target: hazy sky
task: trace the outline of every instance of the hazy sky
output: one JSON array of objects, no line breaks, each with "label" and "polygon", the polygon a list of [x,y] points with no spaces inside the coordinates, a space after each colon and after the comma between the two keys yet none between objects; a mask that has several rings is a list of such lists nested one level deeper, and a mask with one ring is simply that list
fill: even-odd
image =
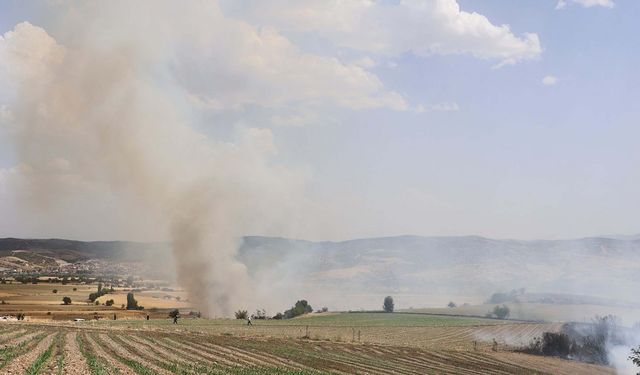
[{"label": "hazy sky", "polygon": [[[131,38],[132,45],[161,55],[148,63],[150,71],[162,71],[153,84],[175,99],[175,106],[188,117],[190,128],[213,140],[234,144],[247,132],[261,138],[255,146],[268,149],[268,165],[290,172],[300,193],[291,197],[294,213],[269,227],[247,226],[248,233],[331,240],[403,234],[434,235],[474,234],[504,238],[562,238],[640,232],[640,122],[639,26],[640,2],[632,0],[522,0],[386,0],[374,1],[224,0],[181,5],[159,2],[137,2],[134,10],[124,2],[109,2],[98,10],[68,2],[0,1],[0,104],[0,236],[69,237],[88,239],[154,239],[153,226],[135,232],[124,230],[143,218],[126,213],[130,201],[110,192],[112,188],[86,189],[81,172],[73,184],[66,184],[57,208],[24,209],[15,183],[27,167],[16,151],[21,125],[13,115],[16,92],[10,76],[25,73],[20,58],[47,65],[48,60],[39,57],[43,45],[27,35],[49,35],[56,44],[72,50],[86,30],[98,47],[107,41]],[[61,154],[46,164],[69,175],[74,174],[74,161]]]}]

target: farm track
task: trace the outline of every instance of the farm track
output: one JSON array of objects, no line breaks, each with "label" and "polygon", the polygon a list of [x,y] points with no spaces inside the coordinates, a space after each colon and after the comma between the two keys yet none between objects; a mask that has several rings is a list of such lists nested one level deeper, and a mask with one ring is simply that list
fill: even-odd
[{"label": "farm track", "polygon": [[[86,374],[97,375],[120,374],[162,375],[177,374],[185,375],[208,374],[282,374],[299,375],[328,373],[381,375],[386,374],[412,375],[421,374],[500,374],[592,374],[613,375],[614,371],[610,368],[577,362],[504,351],[492,352],[487,344],[478,345],[478,350],[469,349],[480,334],[491,338],[520,341],[537,334],[550,325],[525,324],[477,327],[454,327],[447,333],[444,327],[430,327],[430,344],[441,343],[433,349],[408,345],[379,344],[257,337],[243,337],[186,331],[120,327],[113,330],[93,325],[61,325],[54,330],[50,325],[27,325],[2,327],[0,337],[6,337],[8,347],[0,348],[0,374]],[[399,335],[410,335],[407,327],[399,327]]]}]

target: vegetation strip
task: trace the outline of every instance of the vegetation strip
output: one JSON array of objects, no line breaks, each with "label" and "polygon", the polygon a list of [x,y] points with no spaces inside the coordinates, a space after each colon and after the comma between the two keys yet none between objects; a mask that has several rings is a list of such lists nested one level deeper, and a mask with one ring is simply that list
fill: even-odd
[{"label": "vegetation strip", "polygon": [[94,351],[90,349],[90,346],[87,342],[85,346],[86,335],[82,337],[78,334],[76,338],[79,349],[85,358],[92,375],[109,375],[110,373],[107,368],[98,358],[94,353]]},{"label": "vegetation strip", "polygon": [[112,356],[118,361],[132,369],[136,374],[143,375],[158,375],[157,372],[145,366],[139,362],[125,357],[116,352],[112,346],[106,344],[102,338],[97,335],[93,336],[93,340],[104,349]]},{"label": "vegetation strip", "polygon": [[10,346],[0,349],[0,369],[4,368],[11,360],[33,348],[39,344],[41,340],[45,338],[47,334],[43,334],[36,335],[32,337],[31,336],[31,340],[26,340],[22,341],[16,345]]},{"label": "vegetation strip", "polygon": [[49,359],[54,351],[57,343],[61,336],[61,333],[58,333],[54,340],[44,352],[40,354],[27,370],[24,375],[35,375],[39,373],[40,369],[42,369]]},{"label": "vegetation strip", "polygon": [[145,360],[150,362],[154,365],[175,374],[189,374],[192,372],[187,369],[190,367],[183,362],[177,361],[165,361],[161,360],[162,356],[158,356],[158,352],[150,353],[148,348],[146,348],[144,344],[140,344],[136,339],[135,343],[138,345],[131,345],[133,335],[130,337],[131,341],[128,342],[120,337],[112,335],[110,337],[115,343],[120,345],[130,353],[135,353],[135,356],[142,358]]}]

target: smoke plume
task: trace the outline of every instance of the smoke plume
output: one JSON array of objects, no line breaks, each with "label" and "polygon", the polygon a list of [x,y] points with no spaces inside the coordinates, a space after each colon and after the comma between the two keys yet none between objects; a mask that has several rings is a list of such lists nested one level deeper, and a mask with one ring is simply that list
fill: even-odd
[{"label": "smoke plume", "polygon": [[[66,8],[57,17],[59,23],[50,27],[66,40],[61,44],[43,28],[24,22],[0,38],[0,80],[14,91],[9,107],[15,129],[11,129],[19,164],[14,189],[18,191],[22,208],[41,212],[61,210],[82,210],[82,202],[75,194],[111,202],[123,203],[121,217],[126,237],[144,228],[146,236],[171,242],[179,282],[190,292],[190,299],[208,315],[229,315],[234,308],[246,306],[252,297],[245,266],[235,260],[238,238],[249,232],[266,228],[287,212],[287,201],[294,197],[295,175],[284,169],[270,164],[269,157],[276,151],[269,129],[240,128],[225,140],[204,135],[191,124],[195,115],[189,109],[189,95],[180,82],[181,61],[177,58],[179,49],[196,48],[201,41],[189,39],[205,20],[195,11],[171,18],[167,8],[158,3],[156,12],[167,12],[154,20],[141,16],[152,7],[86,5]],[[216,7],[205,9],[215,19]]]}]

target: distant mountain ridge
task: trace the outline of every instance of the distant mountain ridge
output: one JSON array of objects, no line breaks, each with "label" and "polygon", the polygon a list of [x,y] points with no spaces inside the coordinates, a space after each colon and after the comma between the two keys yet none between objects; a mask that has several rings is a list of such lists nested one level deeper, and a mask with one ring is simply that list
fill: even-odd
[{"label": "distant mountain ridge", "polygon": [[[425,237],[408,235],[402,236],[319,242],[274,237],[246,236],[239,241],[237,259],[246,265],[249,274],[253,281],[252,288],[264,294],[282,293],[287,299],[311,297],[341,306],[377,306],[380,296],[395,295],[403,306],[425,306],[425,301],[439,305],[454,299],[458,302],[483,302],[494,292],[525,288],[532,293],[550,293],[592,296],[640,305],[640,240],[632,236],[625,238],[592,237],[572,240],[530,240],[493,239],[477,236]],[[117,261],[141,261],[147,259],[172,258],[168,244],[118,241],[102,241],[90,242],[56,239],[28,239],[6,238],[0,240],[0,256],[8,256],[14,250],[28,250],[70,262],[95,258]]]},{"label": "distant mountain ridge", "polygon": [[60,259],[71,262],[79,260],[91,259],[128,260],[142,259],[147,253],[166,249],[166,246],[158,243],[147,243],[124,241],[83,241],[52,238],[54,239],[32,239],[10,238],[0,238],[0,256],[5,256],[16,250],[28,250],[39,253],[54,254]]}]

